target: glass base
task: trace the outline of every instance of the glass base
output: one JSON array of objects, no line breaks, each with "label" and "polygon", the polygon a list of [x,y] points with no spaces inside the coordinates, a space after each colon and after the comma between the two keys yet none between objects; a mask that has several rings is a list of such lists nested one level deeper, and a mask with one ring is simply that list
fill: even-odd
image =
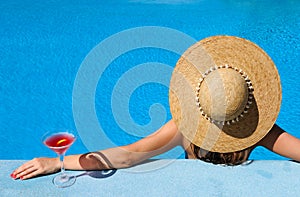
[{"label": "glass base", "polygon": [[74,176],[69,176],[66,174],[61,174],[54,177],[52,181],[54,185],[60,188],[63,188],[68,187],[74,184],[76,180],[76,177]]}]

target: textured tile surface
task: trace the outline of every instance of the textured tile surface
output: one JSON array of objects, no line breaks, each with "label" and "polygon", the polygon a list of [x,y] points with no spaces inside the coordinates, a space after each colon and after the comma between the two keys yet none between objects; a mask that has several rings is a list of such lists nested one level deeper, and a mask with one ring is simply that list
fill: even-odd
[{"label": "textured tile surface", "polygon": [[113,171],[73,171],[68,173],[77,176],[76,184],[68,188],[59,189],[54,186],[51,181],[54,175],[45,176],[23,181],[11,179],[9,175],[15,168],[25,161],[15,160],[2,160],[0,163],[0,196],[104,196],[244,196],[297,196],[300,192],[300,184],[299,179],[300,175],[299,164],[291,161],[255,161],[248,165],[233,167],[218,166],[200,161],[196,160],[157,160],[142,164],[132,168]]}]

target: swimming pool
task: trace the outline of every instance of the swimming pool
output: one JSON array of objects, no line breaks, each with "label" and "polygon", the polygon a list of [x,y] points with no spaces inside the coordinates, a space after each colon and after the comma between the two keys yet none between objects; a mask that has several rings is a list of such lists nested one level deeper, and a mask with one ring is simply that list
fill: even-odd
[{"label": "swimming pool", "polygon": [[[300,90],[298,79],[300,52],[300,29],[300,1],[258,1],[201,0],[197,1],[170,0],[146,1],[114,1],[104,2],[96,0],[86,2],[78,0],[72,1],[65,0],[44,2],[29,0],[15,0],[8,2],[1,2],[0,7],[0,97],[1,101],[0,116],[1,131],[0,140],[0,159],[28,159],[40,156],[56,156],[39,141],[46,130],[63,129],[77,130],[80,136],[68,153],[77,153],[107,146],[101,138],[97,139],[98,134],[80,127],[90,120],[90,116],[80,117],[81,108],[74,111],[74,102],[78,101],[76,95],[76,83],[82,66],[95,49],[104,42],[121,35],[121,40],[114,47],[119,49],[126,40],[123,35],[124,31],[135,31],[139,28],[155,27],[164,28],[187,35],[196,40],[214,35],[223,34],[239,36],[251,40],[259,45],[270,55],[277,66],[281,77],[283,97],[281,109],[277,123],[295,136],[300,137],[298,125]],[[166,48],[143,47],[130,50],[116,57],[104,68],[96,83],[94,102],[97,121],[105,135],[113,145],[121,145],[133,142],[148,134],[163,122],[171,118],[168,103],[168,87],[165,83],[169,80],[172,69],[180,55]],[[254,159],[285,159],[258,147],[250,157]],[[123,99],[115,100],[114,94],[120,96],[120,79],[126,84],[131,84],[132,89],[128,89]],[[122,109],[118,108],[118,103],[127,112],[126,117],[133,117],[122,123],[114,112]],[[160,157],[169,158],[179,157],[182,150],[176,150]],[[141,80],[138,84],[135,80],[149,76],[158,76],[157,81]],[[144,68],[164,68],[139,72],[140,65]],[[157,120],[150,113],[160,114]],[[88,135],[97,137],[92,139],[86,139]],[[131,35],[127,40],[136,40]],[[93,125],[86,125],[86,128],[93,128]],[[182,43],[179,39],[173,43]],[[127,128],[129,124],[133,129]]]}]

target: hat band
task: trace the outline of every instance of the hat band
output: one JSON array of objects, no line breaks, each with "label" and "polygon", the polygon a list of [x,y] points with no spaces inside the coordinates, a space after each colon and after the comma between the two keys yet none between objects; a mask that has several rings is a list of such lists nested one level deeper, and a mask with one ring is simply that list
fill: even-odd
[{"label": "hat band", "polygon": [[[229,125],[233,123],[237,122],[241,119],[240,118],[244,117],[244,114],[248,113],[251,103],[252,105],[253,93],[254,89],[252,85],[251,81],[248,76],[243,70],[236,67],[233,67],[227,64],[224,65],[212,67],[205,72],[199,79],[198,86],[197,84],[196,91],[196,103],[202,116],[203,116],[209,121],[212,123],[220,124],[221,125],[225,125],[225,124]],[[199,95],[201,85],[204,80],[211,72],[223,68],[228,69],[232,69],[239,73],[244,79],[247,85],[248,91],[248,99],[243,111],[238,115],[234,118],[229,120],[222,121],[218,120],[216,120],[211,117],[206,113],[204,111],[201,106]]]}]

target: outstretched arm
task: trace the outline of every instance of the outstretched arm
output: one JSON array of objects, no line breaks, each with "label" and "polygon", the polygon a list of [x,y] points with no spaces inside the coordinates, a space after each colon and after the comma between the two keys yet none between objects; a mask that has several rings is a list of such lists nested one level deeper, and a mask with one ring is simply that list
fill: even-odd
[{"label": "outstretched arm", "polygon": [[[182,142],[182,135],[178,131],[175,123],[171,120],[154,133],[130,145],[112,148],[100,151],[83,154],[66,156],[64,162],[64,166],[66,169],[77,170],[97,170],[119,168],[124,168],[132,166],[154,156],[165,152],[181,144]],[[36,158],[25,163],[14,171],[11,176],[16,179],[18,178],[25,179],[31,178],[43,174],[47,174],[57,172],[60,168],[60,161],[56,158]]]},{"label": "outstretched arm", "polygon": [[70,159],[70,161],[76,160],[77,162],[75,166],[72,162],[66,163],[66,168],[69,169],[86,169],[84,170],[91,169],[89,170],[101,169],[124,168],[132,166],[152,157],[163,153],[181,144],[182,139],[182,135],[178,131],[175,123],[171,120],[158,130],[154,133],[132,144],[124,146],[112,148],[96,152],[80,155],[79,159],[75,158]]},{"label": "outstretched arm", "polygon": [[278,154],[291,159],[298,161],[300,161],[300,141],[299,139],[294,137],[286,132],[277,125],[274,125],[270,132],[257,144],[263,146],[272,151]]}]

